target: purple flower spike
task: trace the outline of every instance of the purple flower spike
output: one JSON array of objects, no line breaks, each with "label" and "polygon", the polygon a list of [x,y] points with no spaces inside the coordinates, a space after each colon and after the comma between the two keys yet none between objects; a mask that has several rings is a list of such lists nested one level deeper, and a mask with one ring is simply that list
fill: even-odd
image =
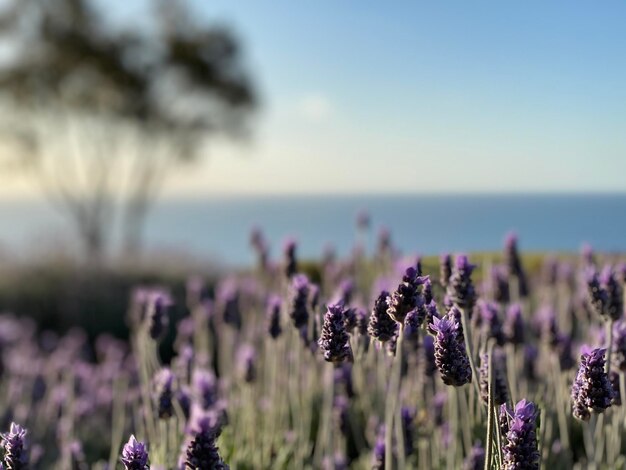
[{"label": "purple flower spike", "polygon": [[409,312],[417,307],[419,297],[417,288],[425,282],[425,278],[419,277],[416,269],[410,266],[405,272],[402,281],[387,300],[388,306],[387,312],[397,323],[402,323]]},{"label": "purple flower spike", "polygon": [[517,278],[518,282],[519,295],[525,298],[528,294],[528,286],[525,273],[522,266],[517,247],[517,236],[513,232],[506,236],[505,245],[505,259],[509,274],[509,275]]},{"label": "purple flower spike", "polygon": [[290,288],[290,303],[288,313],[292,320],[295,327],[299,329],[307,324],[309,316],[308,303],[310,284],[306,275],[300,274],[294,276]]},{"label": "purple flower spike", "polygon": [[201,470],[205,469],[218,470],[228,470],[229,466],[223,462],[219,454],[219,450],[216,444],[216,440],[221,429],[216,424],[214,417],[208,415],[196,420],[192,430],[192,439],[187,446],[185,453],[185,470]]},{"label": "purple flower spike", "polygon": [[609,374],[609,380],[612,386],[614,392],[613,405],[618,406],[622,406],[620,386],[619,380],[620,382],[620,376],[618,372],[611,370]]},{"label": "purple flower spike", "polygon": [[503,328],[504,335],[507,342],[515,345],[519,345],[524,343],[525,330],[522,315],[521,306],[518,304],[511,304],[506,311],[506,317]]},{"label": "purple flower spike", "polygon": [[7,470],[27,470],[29,463],[28,455],[26,449],[27,445],[25,437],[27,433],[26,429],[17,424],[12,421],[9,432],[1,435],[2,439],[2,445],[5,451],[4,462]]},{"label": "purple flower spike", "polygon": [[387,300],[390,294],[386,291],[382,291],[376,300],[369,319],[368,332],[372,338],[384,343],[392,339],[396,334],[399,325],[387,314]]},{"label": "purple flower spike", "polygon": [[439,279],[441,286],[445,288],[448,286],[449,280],[452,274],[452,260],[450,254],[446,253],[441,255],[440,260],[440,279]]},{"label": "purple flower spike", "polygon": [[435,340],[435,362],[440,372],[443,381],[446,385],[457,386],[461,386],[472,381],[472,376],[468,357],[463,343],[458,340],[458,323],[454,316],[448,315],[440,319],[434,319],[431,329],[436,333]]},{"label": "purple flower spike", "polygon": [[422,372],[428,377],[433,377],[437,370],[437,366],[435,360],[435,352],[434,341],[433,337],[429,335],[425,335],[423,339],[423,346],[418,357],[420,362],[419,362]]},{"label": "purple flower spike", "polygon": [[613,365],[623,372],[626,372],[626,322],[622,320],[615,323],[613,334]]},{"label": "purple flower spike", "polygon": [[486,453],[480,442],[475,443],[470,452],[470,453],[464,461],[463,466],[463,470],[481,470],[484,468],[484,464],[486,456]]},{"label": "purple flower spike", "polygon": [[419,306],[414,309],[407,314],[404,321],[404,339],[415,348],[417,348],[419,336],[419,331],[426,315],[426,309],[420,297]]},{"label": "purple flower spike", "polygon": [[296,240],[292,238],[288,238],[285,242],[283,246],[284,260],[284,272],[287,277],[290,278],[296,274],[297,270],[296,250],[297,246]]},{"label": "purple flower spike", "polygon": [[349,336],[345,329],[345,324],[344,307],[340,304],[328,305],[324,318],[321,335],[318,344],[323,354],[326,361],[334,363],[339,363],[347,361],[352,361],[352,351],[349,342]]},{"label": "purple flower spike", "polygon": [[173,404],[173,383],[174,377],[169,368],[164,368],[157,373],[155,377],[155,395],[158,417],[161,419],[166,419],[171,417],[174,413]]},{"label": "purple flower spike", "polygon": [[592,310],[598,317],[603,317],[605,310],[605,306],[607,303],[607,294],[600,284],[600,280],[598,276],[598,273],[593,266],[588,266],[585,270],[585,280],[587,284],[587,291],[589,298],[589,304]]},{"label": "purple flower spike", "polygon": [[606,349],[599,348],[591,350],[584,346],[581,357],[581,363],[576,377],[572,387],[573,416],[578,419],[586,421],[590,418],[592,412],[596,413],[600,413],[610,406],[614,397],[614,392],[604,368],[605,362],[605,355]]},{"label": "purple flower spike", "polygon": [[273,295],[268,299],[267,306],[267,330],[272,339],[277,339],[280,335],[282,331],[280,324],[280,313],[282,302],[281,297],[277,295]]},{"label": "purple flower spike", "polygon": [[148,319],[148,330],[151,337],[155,340],[159,340],[164,334],[169,324],[169,318],[168,311],[173,303],[169,294],[163,291],[156,291],[151,294],[148,306],[147,321]]},{"label": "purple flower spike", "polygon": [[622,289],[611,266],[605,266],[600,275],[600,282],[605,294],[605,299],[604,312],[605,316],[613,320],[617,320],[622,316],[624,308],[623,299],[623,294]]},{"label": "purple flower spike", "polygon": [[504,345],[504,337],[502,329],[502,325],[499,316],[499,307],[497,303],[480,300],[478,304],[480,312],[480,317],[483,328],[486,333],[487,337],[494,338],[499,346]]},{"label": "purple flower spike", "polygon": [[539,469],[539,464],[540,456],[538,450],[536,431],[536,420],[538,415],[538,411],[535,404],[524,399],[517,403],[508,424],[508,430],[506,433],[506,441],[503,447],[503,469],[508,470],[531,469]]},{"label": "purple flower spike", "polygon": [[493,297],[496,302],[507,304],[510,300],[510,290],[507,267],[503,266],[497,265],[492,267],[490,280],[491,284],[491,289],[493,292]]},{"label": "purple flower spike", "polygon": [[197,369],[193,371],[192,379],[193,389],[197,401],[201,408],[205,410],[210,408],[218,402],[218,384],[215,375],[210,371],[206,369]]},{"label": "purple flower spike", "polygon": [[241,378],[247,383],[251,383],[255,381],[256,377],[256,353],[255,348],[248,344],[243,344],[240,348],[237,354],[237,370]]},{"label": "purple flower spike", "polygon": [[[504,368],[504,356],[495,354],[493,360],[492,360],[494,380],[494,401],[496,405],[502,405],[508,401],[508,390]],[[488,404],[489,392],[488,388],[489,382],[488,378],[489,368],[488,354],[483,354],[481,357],[481,364],[479,368],[479,373],[480,397],[484,404]]]},{"label": "purple flower spike", "polygon": [[405,454],[407,457],[413,454],[415,449],[414,447],[415,431],[415,422],[416,412],[414,408],[403,406],[401,409],[401,420],[403,432]]},{"label": "purple flower spike", "polygon": [[385,470],[385,454],[386,456],[385,442],[384,429],[378,433],[374,447],[373,451],[372,464],[372,470]]},{"label": "purple flower spike", "polygon": [[148,453],[145,444],[136,440],[135,435],[131,435],[127,443],[123,447],[121,459],[124,466],[125,470],[145,470],[149,468],[148,463]]},{"label": "purple flower spike", "polygon": [[452,302],[460,308],[466,310],[470,316],[476,300],[476,293],[471,278],[472,271],[475,269],[475,265],[470,264],[467,256],[461,254],[456,257],[454,269],[450,278],[447,288],[447,294]]}]

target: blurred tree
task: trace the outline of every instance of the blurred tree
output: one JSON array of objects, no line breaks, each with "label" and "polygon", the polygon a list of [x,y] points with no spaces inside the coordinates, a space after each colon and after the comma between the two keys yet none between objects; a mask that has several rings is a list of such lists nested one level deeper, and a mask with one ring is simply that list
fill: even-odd
[{"label": "blurred tree", "polygon": [[121,223],[126,254],[137,254],[146,216],[164,180],[178,164],[197,160],[205,154],[207,137],[218,134],[238,139],[247,136],[249,118],[257,104],[255,88],[243,65],[239,43],[228,29],[199,20],[184,0],[152,0],[147,17],[138,18],[131,28],[125,29],[105,14],[94,0],[4,0],[0,4],[0,89],[10,121],[3,126],[13,156],[38,179],[50,199],[70,217],[90,259],[100,261],[116,221]]}]

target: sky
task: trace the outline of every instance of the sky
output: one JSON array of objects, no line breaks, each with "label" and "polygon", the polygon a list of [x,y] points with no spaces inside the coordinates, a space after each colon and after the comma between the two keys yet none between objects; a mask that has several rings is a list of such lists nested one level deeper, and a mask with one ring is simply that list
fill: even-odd
[{"label": "sky", "polygon": [[[530,1],[522,2],[448,1],[444,2],[303,0],[193,0],[198,16],[231,25],[243,41],[246,61],[257,82],[262,100],[251,140],[243,144],[212,143],[206,163],[174,175],[164,192],[171,197],[211,194],[249,194],[336,193],[625,191],[626,179],[626,3],[619,1]],[[141,1],[109,0],[110,12],[124,21],[141,15]],[[1,184],[0,194],[30,190],[14,175]]]}]

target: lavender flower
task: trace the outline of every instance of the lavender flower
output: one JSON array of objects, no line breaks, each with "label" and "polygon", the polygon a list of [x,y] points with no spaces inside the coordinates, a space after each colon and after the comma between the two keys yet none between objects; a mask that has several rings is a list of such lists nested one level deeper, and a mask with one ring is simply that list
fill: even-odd
[{"label": "lavender flower", "polygon": [[564,334],[559,334],[558,341],[556,347],[556,352],[558,356],[561,370],[565,371],[570,369],[575,366],[575,361],[573,357],[572,348],[572,339],[570,335]]},{"label": "lavender flower", "polygon": [[423,346],[419,358],[422,370],[426,377],[433,377],[437,368],[435,357],[435,350],[434,341],[433,337],[429,335],[425,335],[423,339]]},{"label": "lavender flower", "polygon": [[472,271],[475,269],[475,265],[470,264],[466,255],[458,255],[455,260],[455,265],[447,287],[447,293],[451,301],[460,308],[466,310],[470,316],[476,300],[476,293],[471,278]]},{"label": "lavender flower", "polygon": [[219,434],[219,428],[212,416],[206,415],[196,420],[192,432],[193,437],[186,448],[185,455],[185,470],[203,470],[207,469],[216,470],[228,470],[229,466],[223,462],[219,454],[219,450],[216,444],[216,440]]},{"label": "lavender flower", "polygon": [[601,286],[605,293],[604,298],[605,299],[604,312],[605,316],[613,320],[618,320],[623,314],[624,307],[623,300],[623,294],[621,286],[617,279],[613,270],[610,266],[605,266],[601,273],[600,278]]},{"label": "lavender flower", "polygon": [[202,409],[207,410],[217,403],[218,399],[218,384],[214,374],[210,371],[205,369],[197,369],[193,371],[192,382],[195,395],[198,403]]},{"label": "lavender flower", "polygon": [[247,383],[255,382],[256,377],[256,369],[255,365],[256,359],[256,350],[249,344],[242,345],[237,353],[237,370],[240,377]]},{"label": "lavender flower", "polygon": [[350,303],[354,294],[355,286],[354,281],[350,278],[346,278],[341,281],[337,290],[334,297],[335,299],[335,303],[341,303],[345,306],[348,306]]},{"label": "lavender flower", "polygon": [[355,326],[357,331],[360,336],[366,337],[368,333],[369,318],[366,310],[362,308],[356,308],[356,322]]},{"label": "lavender flower", "polygon": [[498,345],[504,345],[504,335],[502,329],[502,325],[499,316],[499,308],[497,303],[480,300],[478,304],[480,313],[480,318],[483,328],[486,333],[487,337],[495,339]]},{"label": "lavender flower", "polygon": [[424,322],[427,328],[430,328],[430,326],[433,322],[434,318],[441,318],[435,301],[433,300],[424,306],[426,311]]},{"label": "lavender flower", "polygon": [[309,288],[310,286],[308,278],[302,274],[294,275],[290,287],[290,296],[289,315],[292,320],[295,327],[299,329],[307,324],[309,316],[308,304]]},{"label": "lavender flower", "polygon": [[419,277],[415,268],[409,267],[405,272],[402,281],[387,300],[388,305],[387,314],[399,323],[403,322],[406,316],[411,310],[415,309],[418,303],[418,287],[423,284],[424,279]]},{"label": "lavender flower", "polygon": [[355,392],[353,384],[352,373],[352,363],[344,363],[334,369],[334,381],[336,390],[342,390],[348,398],[352,398],[355,396]]},{"label": "lavender flower", "polygon": [[589,304],[593,312],[599,317],[603,317],[605,313],[605,307],[608,301],[607,293],[600,284],[598,273],[593,266],[588,266],[585,271],[585,279],[587,286]]},{"label": "lavender flower", "polygon": [[26,470],[29,466],[29,462],[27,450],[27,445],[25,437],[28,432],[18,424],[11,422],[9,433],[4,433],[1,435],[2,439],[2,445],[5,451],[4,462],[7,470]]},{"label": "lavender flower", "polygon": [[282,331],[280,324],[280,313],[282,301],[279,295],[273,295],[269,297],[267,304],[267,330],[269,334],[272,339],[277,339],[280,335]]},{"label": "lavender flower", "polygon": [[384,256],[392,252],[392,248],[391,235],[389,229],[385,227],[381,227],[378,233],[378,238],[377,249],[379,256]]},{"label": "lavender flower", "polygon": [[503,470],[539,469],[539,462],[540,456],[538,450],[536,431],[536,420],[538,415],[538,411],[534,403],[527,401],[523,399],[516,404],[511,418],[508,424],[508,430],[506,434],[506,441],[503,447]]},{"label": "lavender flower", "polygon": [[444,407],[446,406],[448,398],[448,393],[441,391],[436,393],[433,399],[432,411],[433,415],[433,423],[436,427],[440,427],[444,422]]},{"label": "lavender flower", "polygon": [[493,297],[496,302],[507,304],[510,300],[510,290],[508,277],[508,273],[505,267],[496,265],[492,267],[491,271],[490,286],[493,293]]},{"label": "lavender flower", "polygon": [[182,386],[177,389],[175,394],[176,400],[181,409],[186,420],[189,419],[192,401],[191,394],[187,386]]},{"label": "lavender flower", "polygon": [[430,304],[434,299],[433,297],[432,288],[432,283],[429,277],[426,277],[426,278],[423,283],[422,291],[423,303],[426,305]]},{"label": "lavender flower", "polygon": [[221,313],[224,323],[232,326],[237,330],[241,329],[242,323],[242,315],[240,305],[240,299],[241,295],[240,288],[236,280],[232,278],[229,278],[220,283],[217,289],[217,303],[221,308]]},{"label": "lavender flower", "polygon": [[524,324],[520,305],[516,303],[509,306],[506,312],[506,318],[503,327],[503,331],[506,341],[515,345],[519,345],[524,343]]},{"label": "lavender flower", "polygon": [[620,376],[618,372],[611,370],[609,374],[609,380],[611,384],[614,394],[613,405],[618,406],[622,405],[620,385]]},{"label": "lavender flower", "polygon": [[458,334],[458,323],[454,316],[448,315],[440,319],[434,319],[432,329],[436,332],[435,341],[435,362],[440,373],[443,381],[446,385],[457,386],[461,386],[472,381],[469,360],[463,343],[459,341]]},{"label": "lavender flower", "polygon": [[422,301],[420,298],[420,307],[417,307],[407,314],[404,321],[404,339],[415,348],[417,348],[420,329],[425,317],[426,311]]},{"label": "lavender flower", "polygon": [[517,236],[512,233],[507,236],[505,243],[505,259],[507,266],[510,275],[517,277],[518,283],[519,295],[525,298],[528,294],[528,288],[526,276],[522,266],[517,247]]},{"label": "lavender flower", "polygon": [[626,323],[623,319],[614,324],[613,339],[613,365],[622,372],[626,372]]},{"label": "lavender flower", "polygon": [[523,363],[522,372],[524,377],[529,381],[534,381],[537,379],[536,368],[536,363],[538,356],[538,350],[535,346],[531,344],[527,344],[524,348]]},{"label": "lavender flower", "polygon": [[[66,451],[69,456],[69,460],[72,470],[87,470],[88,467],[83,449],[82,443],[77,440],[73,440],[67,447]],[[0,470],[2,470],[1,466]]]},{"label": "lavender flower", "polygon": [[344,436],[348,435],[350,429],[349,416],[349,409],[350,401],[346,396],[342,395],[336,395],[333,401],[333,418],[336,423],[337,427]]},{"label": "lavender flower", "polygon": [[486,453],[480,442],[476,442],[472,448],[469,454],[463,463],[463,470],[481,470],[484,468],[484,464],[486,456]]},{"label": "lavender flower", "polygon": [[149,469],[148,456],[148,452],[144,443],[137,441],[134,435],[131,435],[127,443],[123,447],[121,461],[123,463],[125,470],[145,470]]},{"label": "lavender flower", "polygon": [[148,327],[148,331],[151,337],[155,340],[159,340],[165,332],[169,324],[168,310],[172,303],[171,297],[166,292],[160,291],[154,291],[150,297],[147,314]]},{"label": "lavender flower", "polygon": [[[504,371],[503,355],[494,354],[494,357],[492,361],[493,371],[494,401],[496,405],[501,405],[507,402],[508,398],[508,389],[506,381],[506,377]],[[487,354],[483,354],[481,357],[481,364],[479,368],[479,375],[480,397],[484,404],[488,404],[489,392],[489,358]]]},{"label": "lavender flower", "polygon": [[376,300],[370,317],[368,328],[368,332],[371,337],[383,343],[388,341],[394,337],[398,329],[398,325],[387,313],[387,300],[390,294],[386,291],[382,291]]},{"label": "lavender flower", "polygon": [[174,377],[169,368],[164,368],[158,372],[155,377],[155,397],[158,417],[162,419],[170,418],[174,412],[172,398],[173,400],[173,383]]},{"label": "lavender flower", "polygon": [[558,344],[560,335],[557,325],[555,312],[551,307],[545,306],[538,311],[536,315],[539,325],[541,338],[543,342],[550,346],[551,348],[555,348]]},{"label": "lavender flower", "polygon": [[339,363],[352,360],[352,353],[349,342],[349,336],[345,329],[344,320],[344,307],[340,304],[328,305],[324,319],[321,336],[318,342],[318,344],[323,353],[325,361]]},{"label": "lavender flower", "polygon": [[580,366],[572,388],[573,415],[578,419],[588,421],[592,412],[596,413],[600,413],[610,406],[614,396],[614,392],[604,369],[605,361],[604,357],[606,349],[599,348],[591,350],[587,347],[583,347]]},{"label": "lavender flower", "polygon": [[291,278],[295,275],[297,271],[296,250],[297,245],[295,240],[290,238],[285,242],[283,247],[284,259],[284,272],[287,278]]},{"label": "lavender flower", "polygon": [[409,456],[414,453],[415,423],[416,412],[414,408],[404,406],[401,409],[401,423],[403,432],[405,456]]},{"label": "lavender flower", "polygon": [[373,451],[372,466],[372,470],[385,470],[385,458],[386,454],[385,441],[384,430],[378,433],[374,447]]},{"label": "lavender flower", "polygon": [[513,415],[513,411],[506,403],[499,406],[499,410],[498,417],[498,427],[501,435],[505,437],[509,430],[509,421]]}]

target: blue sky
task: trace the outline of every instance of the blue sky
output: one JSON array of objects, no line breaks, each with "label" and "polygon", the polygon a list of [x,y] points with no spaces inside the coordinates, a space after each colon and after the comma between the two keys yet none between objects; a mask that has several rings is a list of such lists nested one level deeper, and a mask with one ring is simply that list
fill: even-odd
[{"label": "blue sky", "polygon": [[[252,142],[237,147],[220,141],[211,146],[208,162],[192,172],[181,173],[167,188],[168,195],[210,193],[267,193],[509,191],[626,191],[626,3],[618,1],[432,2],[330,1],[194,0],[198,15],[230,24],[244,41],[247,61],[259,84],[263,102]],[[141,10],[137,2],[114,0],[109,3],[119,17],[132,18]]]}]

